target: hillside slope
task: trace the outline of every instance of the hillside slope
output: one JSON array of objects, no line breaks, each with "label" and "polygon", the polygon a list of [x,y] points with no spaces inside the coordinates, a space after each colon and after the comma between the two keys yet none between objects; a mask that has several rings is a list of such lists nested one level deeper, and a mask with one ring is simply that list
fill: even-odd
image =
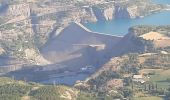
[{"label": "hillside slope", "polygon": [[[112,36],[96,33],[94,33],[90,31],[83,26],[79,24],[75,23],[73,23],[67,27],[57,36],[49,40],[46,45],[41,48],[41,52],[44,56],[45,58],[54,63],[64,63],[68,61],[74,59],[72,60],[77,59],[75,62],[70,62],[70,64],[75,65],[75,63],[78,62],[84,66],[85,63],[87,65],[90,64],[94,65],[95,64],[97,60],[102,61],[103,56],[107,54],[105,53],[110,50],[110,48],[116,44],[121,38],[121,37]],[[84,64],[82,63],[80,62],[84,62]],[[78,66],[80,66],[78,63]]]},{"label": "hillside slope", "polygon": [[77,89],[65,86],[60,85],[56,86],[52,85],[45,85],[33,83],[26,82],[22,81],[18,81],[8,78],[4,77],[0,77],[0,82],[1,80],[0,87],[0,96],[1,100],[93,100],[97,98],[98,97],[94,97],[93,94],[90,94],[86,92],[81,91]]}]

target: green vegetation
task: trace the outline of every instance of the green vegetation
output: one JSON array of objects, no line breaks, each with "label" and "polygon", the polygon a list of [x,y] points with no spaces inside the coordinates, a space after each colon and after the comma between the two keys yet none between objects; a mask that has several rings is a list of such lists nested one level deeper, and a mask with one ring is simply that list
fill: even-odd
[{"label": "green vegetation", "polygon": [[0,96],[1,100],[16,100],[17,98],[17,100],[21,99],[22,96],[26,95],[29,90],[30,92],[31,87],[29,86],[24,85],[20,84],[6,84],[8,85],[4,85],[0,87],[0,93],[1,95]]},{"label": "green vegetation", "polygon": [[[122,57],[119,57],[124,60],[120,63],[120,69],[116,71],[116,77],[113,77],[115,72],[114,72],[110,70],[106,70],[101,73],[96,77],[88,81],[88,84],[92,86],[91,91],[97,91],[98,93],[102,92],[107,94],[113,98],[117,97],[120,98],[125,97],[123,98],[128,98],[134,100],[162,100],[163,97],[168,98],[170,97],[170,89],[169,91],[170,85],[170,59],[170,55],[168,54],[161,54],[159,50],[155,52],[157,53],[140,54],[136,53],[131,53]],[[107,90],[106,85],[106,83],[110,80],[115,79],[119,78],[124,80],[124,87],[122,88],[112,88],[112,90]],[[133,75],[142,75],[144,83],[134,81],[133,79]],[[110,91],[116,91],[121,95],[119,96],[117,95],[113,96],[114,93]]]},{"label": "green vegetation", "polygon": [[[31,100],[69,100],[67,99],[76,100],[100,100],[99,97],[96,96],[95,93],[90,93],[81,91],[77,89],[72,88],[65,86],[60,86],[62,85],[57,86],[49,85],[44,85],[33,83],[26,83],[22,81],[16,81],[12,79],[4,77],[0,77],[0,99],[3,100],[23,100],[25,98],[29,98]],[[103,99],[106,100],[110,100],[108,99]]]},{"label": "green vegetation", "polygon": [[97,99],[95,95],[83,92],[80,92],[78,95],[78,96],[77,100],[97,100]]},{"label": "green vegetation", "polygon": [[151,97],[138,97],[131,99],[134,100],[164,100],[162,98],[154,96],[149,96]]},{"label": "green vegetation", "polygon": [[137,34],[137,36],[139,36],[152,31],[155,32],[157,32],[165,35],[170,37],[170,26],[169,25],[165,26],[152,26],[148,25],[150,26],[146,25],[137,25],[139,26],[135,26],[129,29],[129,31]]},{"label": "green vegetation", "polygon": [[32,86],[28,85],[21,81],[15,81],[9,78],[1,77],[3,78],[0,78],[1,83],[0,84],[0,96],[1,100],[21,100],[21,97],[27,94],[28,92],[29,90],[30,92],[31,87]]},{"label": "green vegetation", "polygon": [[120,77],[119,73],[111,71],[105,71],[107,72],[102,72],[99,76],[94,79],[90,80],[89,83],[90,84],[96,85],[97,88],[101,86],[101,85],[105,83],[109,80],[115,78],[120,78],[121,76]]},{"label": "green vegetation", "polygon": [[14,24],[8,24],[0,26],[0,30],[9,30],[14,28]]},{"label": "green vegetation", "polygon": [[154,75],[150,75],[150,79],[148,79],[152,82],[153,82],[157,83],[160,88],[168,88],[170,84],[169,78],[170,76],[170,70],[160,70],[159,72],[155,72],[155,74]]},{"label": "green vegetation", "polygon": [[60,96],[59,92],[56,87],[50,86],[45,86],[47,87],[43,87],[39,89],[32,91],[31,91],[29,95],[30,95],[35,98],[39,100],[56,100],[56,98],[60,98]]}]

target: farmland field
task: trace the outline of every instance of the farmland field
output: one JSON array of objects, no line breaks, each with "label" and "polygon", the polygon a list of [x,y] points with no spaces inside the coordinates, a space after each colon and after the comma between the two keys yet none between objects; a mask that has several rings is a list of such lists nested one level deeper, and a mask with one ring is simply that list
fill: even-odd
[{"label": "farmland field", "polygon": [[150,96],[152,97],[142,97],[134,98],[131,100],[164,100],[162,98],[154,96]]}]

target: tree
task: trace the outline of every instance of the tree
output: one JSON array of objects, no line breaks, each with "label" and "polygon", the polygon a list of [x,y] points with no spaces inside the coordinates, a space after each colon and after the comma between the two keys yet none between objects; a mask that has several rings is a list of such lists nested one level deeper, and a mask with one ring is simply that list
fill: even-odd
[{"label": "tree", "polygon": [[123,90],[123,96],[126,97],[124,98],[131,97],[133,93],[132,89],[126,88],[124,89]]}]

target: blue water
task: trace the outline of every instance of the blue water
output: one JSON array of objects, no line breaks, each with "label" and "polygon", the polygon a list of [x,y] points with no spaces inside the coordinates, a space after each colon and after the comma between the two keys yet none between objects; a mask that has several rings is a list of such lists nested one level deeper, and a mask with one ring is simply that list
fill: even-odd
[{"label": "blue water", "polygon": [[162,12],[156,13],[142,18],[134,19],[117,19],[110,21],[103,21],[92,23],[83,24],[86,25],[84,26],[91,30],[97,32],[108,34],[115,35],[123,35],[127,34],[128,30],[131,26],[140,25],[170,25],[170,11],[164,11]]},{"label": "blue water", "polygon": [[151,0],[155,3],[160,4],[170,4],[170,0]]}]

